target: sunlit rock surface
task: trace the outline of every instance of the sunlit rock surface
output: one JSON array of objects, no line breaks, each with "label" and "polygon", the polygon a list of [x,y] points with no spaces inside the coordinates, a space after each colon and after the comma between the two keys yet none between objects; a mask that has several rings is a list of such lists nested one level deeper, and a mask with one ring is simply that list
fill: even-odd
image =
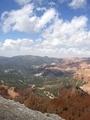
[{"label": "sunlit rock surface", "polygon": [[65,120],[61,118],[58,116],[58,115],[46,113],[44,114],[38,111],[34,111],[30,109],[29,109],[22,104],[21,104],[17,102],[12,101],[14,100],[10,100],[4,99],[4,98],[0,96],[0,120]]}]

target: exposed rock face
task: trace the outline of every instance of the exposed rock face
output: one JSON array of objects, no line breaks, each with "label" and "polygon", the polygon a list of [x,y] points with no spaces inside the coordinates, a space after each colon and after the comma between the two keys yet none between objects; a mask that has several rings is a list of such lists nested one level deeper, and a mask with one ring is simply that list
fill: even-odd
[{"label": "exposed rock face", "polygon": [[[55,115],[55,118],[48,117],[54,114],[58,114],[58,115],[67,120],[73,119],[76,120],[89,120],[90,118],[90,95],[86,94],[86,92],[82,92],[84,91],[79,88],[77,88],[71,87],[70,86],[65,88],[64,88],[59,91],[57,97],[52,99],[48,98],[44,98],[36,94],[33,90],[29,88],[30,89],[23,90],[15,89],[15,91],[19,93],[20,97],[19,95],[16,99],[13,100],[18,101],[16,104],[14,101],[7,100],[3,98],[0,95],[0,120],[44,120],[59,120],[59,117]],[[0,92],[3,97],[8,98],[10,99],[11,97],[9,96],[4,88],[4,87],[7,89],[6,85],[5,87],[4,85],[2,88],[1,86]],[[47,114],[42,114],[42,116],[40,112],[37,112],[38,111],[40,111]],[[33,109],[31,110],[28,109],[24,106],[26,106],[31,109]],[[37,111],[33,111],[32,110],[38,110]],[[28,119],[28,115],[29,117],[31,119]],[[25,105],[22,105],[23,103]],[[51,114],[48,113],[53,113]],[[37,116],[39,115],[40,117]],[[4,94],[3,92],[4,90]],[[20,103],[18,103],[19,101]],[[22,104],[20,104],[21,102]],[[46,118],[43,118],[44,117]]]},{"label": "exposed rock face", "polygon": [[0,95],[1,95],[6,98],[13,99],[17,98],[19,95],[20,94],[15,91],[15,87],[11,87],[4,85],[0,85]]},{"label": "exposed rock face", "polygon": [[90,59],[88,62],[88,59],[82,58],[67,58],[63,59],[58,59],[57,62],[54,62],[49,64],[45,64],[37,65],[38,66],[34,65],[33,66],[33,70],[35,71],[36,70],[37,71],[35,75],[36,76],[46,76],[51,74],[57,76],[61,76],[67,74],[71,74],[76,72],[80,69],[84,69],[85,68],[89,69],[90,67]]},{"label": "exposed rock face", "polygon": [[90,81],[89,83],[82,86],[80,86],[80,90],[81,89],[90,95]]},{"label": "exposed rock face", "polygon": [[79,79],[77,80],[82,80],[86,82],[89,82],[90,80],[90,63],[82,62],[81,62],[79,66],[79,68],[74,74],[74,78]]},{"label": "exposed rock face", "polygon": [[77,71],[76,72],[74,75],[74,79],[75,78],[79,80],[81,80],[85,82],[90,82],[90,67],[89,69],[85,68],[86,69],[80,69]]},{"label": "exposed rock face", "polygon": [[83,63],[81,64],[80,65],[80,69],[75,72],[74,77],[75,78],[78,80],[83,82],[85,84],[81,86],[80,85],[80,89],[81,89],[90,95],[90,64]]},{"label": "exposed rock face", "polygon": [[12,87],[8,89],[8,93],[12,100],[13,99],[14,99],[18,97],[20,95],[16,92],[14,92],[14,87]]},{"label": "exposed rock face", "polygon": [[42,113],[38,111],[34,111],[30,109],[29,109],[23,105],[17,102],[12,101],[14,100],[10,100],[4,99],[4,98],[0,96],[0,120],[65,120],[61,118],[57,115],[53,114],[51,114],[47,113],[43,114]]},{"label": "exposed rock face", "polygon": [[[59,63],[57,63],[55,64],[55,63],[52,63],[49,65],[34,66],[34,69],[37,69],[37,71],[40,71],[40,73],[36,73],[35,76],[46,76],[51,74],[56,76],[61,76],[66,74],[71,74],[77,70],[77,66],[76,67],[74,65],[72,65],[72,63],[71,64],[65,64],[65,63],[64,64],[59,64]],[[40,69],[41,69],[41,72]],[[42,69],[41,69],[42,68]]]}]

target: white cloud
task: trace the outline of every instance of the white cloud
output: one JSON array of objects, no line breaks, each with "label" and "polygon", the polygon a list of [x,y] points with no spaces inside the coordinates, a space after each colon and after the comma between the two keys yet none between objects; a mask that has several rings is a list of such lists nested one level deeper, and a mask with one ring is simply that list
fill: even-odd
[{"label": "white cloud", "polygon": [[[5,12],[3,13],[1,18],[2,22],[2,28],[4,32],[7,32],[11,30],[17,30],[23,32],[23,31],[26,32],[24,31],[28,32],[29,31],[27,30],[32,28],[32,25],[29,23],[33,22],[29,20],[32,20],[33,7],[34,8],[32,4],[31,5],[29,4],[27,5],[26,5],[22,8],[19,10],[15,10],[17,11],[13,10],[10,12]],[[30,19],[29,17],[30,15]]]},{"label": "white cloud", "polygon": [[36,16],[34,12],[32,11],[34,11],[34,7],[33,4],[28,4],[26,5],[20,9],[19,10],[15,10],[8,12],[7,11],[3,13],[1,18],[2,22],[2,28],[5,33],[10,31],[11,30],[16,31],[14,30],[18,31],[28,33],[38,32],[43,28],[45,27],[47,23],[51,22],[52,19],[54,19],[55,15],[56,14],[55,9],[51,8],[46,10],[43,14],[42,16]]},{"label": "white cloud", "polygon": [[89,42],[89,38],[87,37],[89,37],[88,33],[90,33],[86,31],[86,27],[88,19],[86,18],[88,17],[82,16],[78,17],[74,17],[70,22],[68,21],[63,21],[62,19],[56,18],[53,24],[47,29],[43,32],[43,38],[48,42],[43,43],[45,44],[49,45],[48,44],[54,47],[55,45],[55,47],[58,46],[56,47],[63,46],[68,46],[66,47],[73,46],[79,46],[80,44],[83,45],[88,43]]},{"label": "white cloud", "polygon": [[[78,16],[73,17],[71,21],[65,21],[62,19],[58,17],[58,15],[57,11],[53,8],[46,9],[45,7],[37,8],[35,8],[34,4],[28,4],[28,2],[22,4],[24,5],[21,9],[17,10],[13,10],[9,12],[7,12],[7,11],[3,13],[1,18],[2,24],[2,28],[5,33],[11,31],[16,31],[28,33],[35,33],[39,32],[41,34],[41,38],[34,40],[26,38],[24,39],[15,39],[17,40],[7,39],[3,42],[5,43],[0,43],[0,55],[12,56],[15,55],[24,54],[22,55],[28,54],[45,56],[58,57],[79,57],[90,56],[90,31],[88,30],[87,29],[87,25],[88,19],[86,16],[82,16],[76,17]],[[73,0],[69,5],[75,9],[80,8],[84,5],[84,2],[81,0],[81,3],[78,4],[78,8],[77,6],[77,2],[74,2],[77,0]],[[41,10],[43,11],[41,14],[41,16],[38,16],[36,12],[34,12],[35,10],[41,12]],[[22,2],[24,0],[20,1]]]},{"label": "white cloud", "polygon": [[37,7],[37,9],[36,7],[37,11],[45,11],[48,10],[44,7],[39,8],[41,7]]},{"label": "white cloud", "polygon": [[[53,57],[53,56],[58,57],[72,57],[77,56],[82,57],[86,56],[89,57],[90,55],[90,31],[87,31],[87,24],[88,18],[84,16],[80,16],[78,17],[72,17],[74,18],[70,21],[64,21],[64,20],[57,17],[55,19],[53,23],[48,28],[44,30],[42,35],[43,39],[44,40],[40,39],[33,40],[31,39],[20,39],[14,40],[10,39],[6,39],[4,43],[0,43],[0,54],[1,56],[3,52],[5,56],[5,50],[8,56],[8,53],[10,56],[15,55],[23,54],[23,55],[27,54],[38,55],[45,56],[45,55]],[[43,18],[44,20],[42,20],[43,22],[47,17],[47,12],[51,12],[50,15],[52,10],[51,8],[51,11],[47,10],[49,11],[45,12],[40,20]],[[51,16],[48,20],[48,22],[50,18],[50,21],[52,17]],[[42,22],[45,24],[47,23]],[[40,25],[39,27],[41,27]]]},{"label": "white cloud", "polygon": [[15,2],[16,2],[20,5],[24,5],[29,3],[30,2],[32,1],[30,0],[15,0]]},{"label": "white cloud", "polygon": [[35,41],[25,38],[27,39],[20,39],[14,40],[10,39],[6,39],[4,43],[2,45],[1,43],[1,48],[0,49],[3,50],[7,51],[8,50],[12,50],[21,51],[19,50],[23,47],[27,47],[27,48],[32,46],[34,42]]},{"label": "white cloud", "polygon": [[42,4],[42,0],[15,0],[16,4],[17,3],[21,6],[23,6],[32,2],[32,3],[36,2],[37,3]]},{"label": "white cloud", "polygon": [[87,47],[88,46],[90,46],[90,31],[88,31],[86,30],[87,26],[87,21],[88,21],[87,17],[83,16],[79,16],[81,17],[75,17],[70,21],[63,21],[62,19],[56,18],[53,24],[47,29],[43,32],[43,35],[42,35],[45,40],[43,41],[42,46],[46,47],[45,48],[54,50],[54,55],[59,56],[61,55],[62,57],[67,56],[65,57],[70,56],[68,57],[73,56],[89,56],[90,54],[90,47],[88,47],[88,50]]},{"label": "white cloud", "polygon": [[74,9],[83,8],[85,8],[87,3],[87,0],[72,0],[71,4],[70,2],[69,5],[70,7]]},{"label": "white cloud", "polygon": [[[57,19],[53,25],[53,26],[46,31],[43,37],[44,37],[44,40],[40,39],[35,40],[24,38],[26,39],[20,39],[14,40],[10,39],[6,39],[4,43],[0,43],[0,55],[4,55],[3,54],[7,56],[22,55],[30,54],[31,55],[47,56],[56,57],[89,57],[90,55],[90,31],[85,31],[85,30],[86,23],[81,22],[83,23],[82,26],[77,27],[77,31],[75,26],[75,29],[74,27],[71,33],[71,30],[69,28],[71,28],[72,30],[72,27],[74,23],[72,21],[78,20],[79,22],[79,20],[83,21],[84,16],[82,16],[78,18],[73,18],[71,22],[65,22],[62,20]],[[82,30],[78,29],[79,27],[83,28]],[[51,32],[51,28],[52,28],[53,30],[54,29],[52,33]],[[58,26],[56,26],[56,23],[59,23]],[[49,38],[47,37],[48,35],[49,32]],[[68,34],[67,36],[65,35]],[[69,35],[70,33],[70,37]]]},{"label": "white cloud", "polygon": [[36,29],[38,30],[44,27],[45,27],[45,25],[51,21],[53,18],[54,20],[55,14],[56,14],[54,9],[52,8],[48,10],[43,14],[43,15],[40,19],[39,17],[38,23],[36,25]]}]

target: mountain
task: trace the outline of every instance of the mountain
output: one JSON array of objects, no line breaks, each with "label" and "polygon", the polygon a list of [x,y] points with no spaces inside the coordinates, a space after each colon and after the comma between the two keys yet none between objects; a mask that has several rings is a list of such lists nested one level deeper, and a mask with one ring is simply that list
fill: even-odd
[{"label": "mountain", "polygon": [[50,58],[46,56],[44,57],[35,56],[27,55],[26,56],[22,56],[8,57],[10,58],[6,57],[0,57],[0,69],[1,73],[4,73],[5,71],[9,73],[12,72],[14,73],[12,74],[23,74],[25,75],[42,73],[42,77],[44,74],[44,76],[52,73],[53,74],[57,76],[58,76],[60,72],[60,75],[70,71],[71,72],[75,71],[79,66],[80,63],[87,60],[88,59],[82,58],[83,59],[77,58],[71,58],[73,59],[67,58]]},{"label": "mountain", "polygon": [[40,111],[44,113],[53,113],[57,114],[63,118],[67,120],[86,120],[90,118],[90,67],[90,58],[50,58],[46,56],[44,57],[35,56],[31,56],[27,55],[29,56],[18,56],[7,58],[9,57],[0,57],[0,93],[3,97],[8,99],[12,99],[21,103],[31,109]]},{"label": "mountain", "polygon": [[16,76],[21,77],[22,80],[26,75],[29,79],[30,75],[42,76],[46,76],[50,75],[59,76],[67,74],[70,74],[76,71],[78,68],[81,62],[85,61],[85,60],[83,57],[82,59],[78,58],[71,58],[73,59],[66,58],[62,59],[64,58],[50,58],[46,56],[44,57],[34,56],[28,55],[26,56],[22,56],[8,57],[10,58],[6,57],[0,57],[0,71],[1,79],[6,78],[3,76],[7,75],[5,76],[9,77],[7,76],[13,74],[13,76],[18,77]]},{"label": "mountain", "polygon": [[[29,86],[34,86],[37,93],[38,94],[42,96],[48,96],[47,93],[54,94],[48,97],[56,96],[59,89],[62,89],[63,87],[72,86],[74,87],[79,86],[83,89],[81,90],[87,91],[88,88],[88,94],[90,90],[88,86],[86,86],[85,87],[87,81],[89,85],[89,80],[90,62],[90,58],[50,58],[46,56],[44,57],[27,55],[23,56],[5,57],[0,56],[0,82],[7,85],[17,87],[23,89],[31,87]],[[83,80],[79,80],[82,79],[83,77]],[[82,86],[83,84],[84,86]]]},{"label": "mountain", "polygon": [[[26,89],[24,88],[28,88],[31,86],[35,86],[35,88],[38,94],[43,95],[41,96],[46,96],[46,93],[49,92],[55,96],[56,95],[57,95],[58,90],[64,87],[64,86],[68,86],[72,85],[74,86],[79,84],[79,81],[74,80],[72,76],[79,68],[80,64],[84,61],[86,61],[86,58],[50,58],[46,56],[44,57],[35,56],[27,55],[26,56],[22,56],[6,57],[0,57],[0,82],[7,85],[16,87]],[[80,83],[81,85],[81,82]]]}]

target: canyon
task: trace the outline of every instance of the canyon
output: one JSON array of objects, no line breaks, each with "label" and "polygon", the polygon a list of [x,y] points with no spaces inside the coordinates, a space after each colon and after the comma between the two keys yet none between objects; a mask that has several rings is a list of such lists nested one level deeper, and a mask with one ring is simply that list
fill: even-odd
[{"label": "canyon", "polygon": [[7,100],[10,99],[20,103],[23,104],[30,109],[40,111],[43,113],[51,113],[56,114],[63,118],[67,120],[88,120],[90,117],[90,66],[90,58],[50,58],[46,56],[45,57],[31,56],[18,56],[9,58],[4,57],[0,57],[0,95],[7,99]]}]

